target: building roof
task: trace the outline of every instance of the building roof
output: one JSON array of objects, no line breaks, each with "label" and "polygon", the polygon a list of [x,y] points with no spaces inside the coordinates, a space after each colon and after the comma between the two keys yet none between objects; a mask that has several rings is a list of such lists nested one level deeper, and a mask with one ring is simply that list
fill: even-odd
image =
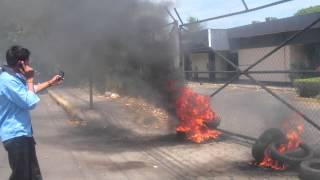
[{"label": "building roof", "polygon": [[[294,16],[286,18],[267,21],[268,22],[261,22],[243,26],[228,29],[228,35],[230,39],[235,38],[245,38],[259,36],[274,34],[282,33],[287,32],[291,32],[298,31],[303,29],[309,25],[317,19],[320,18],[320,13],[311,13],[313,14],[309,14],[298,16]],[[318,23],[312,28],[320,28],[320,23]]]},{"label": "building roof", "polygon": [[185,48],[192,51],[207,51],[211,49],[219,51],[221,51],[230,50],[228,37],[227,30],[223,29],[207,29],[196,32],[187,33],[182,36],[182,43]]},{"label": "building roof", "polygon": [[[186,34],[182,36],[182,43],[185,49],[196,52],[199,51],[207,51],[211,49],[213,50],[222,51],[232,50],[246,48],[250,48],[272,46],[279,45],[293,35],[294,33],[303,29],[319,18],[320,18],[320,13],[313,13],[304,15],[266,21],[228,29],[207,29],[200,31]],[[289,43],[293,44],[297,44],[320,43],[320,23],[316,23],[308,32],[301,35]]]}]

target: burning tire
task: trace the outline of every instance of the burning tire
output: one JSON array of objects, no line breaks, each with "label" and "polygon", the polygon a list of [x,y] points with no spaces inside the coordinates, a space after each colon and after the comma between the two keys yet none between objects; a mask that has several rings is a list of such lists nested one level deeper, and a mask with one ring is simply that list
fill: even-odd
[{"label": "burning tire", "polygon": [[177,130],[176,135],[177,140],[181,141],[185,141],[187,138],[187,136],[185,132],[182,132],[178,131]]},{"label": "burning tire", "polygon": [[215,120],[207,122],[206,123],[207,126],[212,129],[218,129],[216,128],[220,125],[221,121],[221,118],[219,117],[218,116]]},{"label": "burning tire", "polygon": [[286,164],[292,166],[297,166],[303,161],[310,160],[313,156],[314,154],[312,150],[308,145],[304,144],[300,144],[299,146],[301,150],[299,151],[301,152],[297,151],[286,152],[282,154],[277,150],[280,143],[272,143],[269,148],[272,158],[278,161]]},{"label": "burning tire", "polygon": [[252,154],[257,163],[263,162],[265,151],[271,143],[276,142],[280,140],[284,140],[286,138],[284,134],[283,134],[281,130],[273,128],[266,130],[258,139],[255,143],[252,148]]},{"label": "burning tire", "polygon": [[300,166],[300,172],[299,176],[301,180],[319,180],[320,178],[320,159],[316,159],[318,160],[311,160],[302,162]]}]

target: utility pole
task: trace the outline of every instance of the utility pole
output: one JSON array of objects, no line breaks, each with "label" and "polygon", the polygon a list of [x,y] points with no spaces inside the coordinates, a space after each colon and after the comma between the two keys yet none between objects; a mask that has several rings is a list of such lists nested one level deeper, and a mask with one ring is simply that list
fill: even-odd
[{"label": "utility pole", "polygon": [[92,69],[92,65],[90,68],[89,82],[90,90],[90,109],[93,109],[93,84]]},{"label": "utility pole", "polygon": [[[89,95],[90,103],[89,108],[92,109],[93,109],[93,67],[92,63],[88,63],[90,64],[89,67]],[[89,52],[87,55],[87,61],[89,58]]]}]

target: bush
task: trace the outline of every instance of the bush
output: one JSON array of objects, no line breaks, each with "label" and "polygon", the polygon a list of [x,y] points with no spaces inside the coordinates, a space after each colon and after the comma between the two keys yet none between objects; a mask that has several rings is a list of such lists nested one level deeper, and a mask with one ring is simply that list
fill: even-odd
[{"label": "bush", "polygon": [[299,79],[295,79],[294,81],[294,85],[296,88],[298,92],[301,97],[314,97],[320,94],[320,77],[316,77],[318,78]]},{"label": "bush", "polygon": [[[307,60],[296,60],[298,61],[294,61],[290,64],[291,68],[289,68],[293,71],[298,71],[311,70],[313,69],[309,68],[309,65]],[[289,76],[291,80],[297,79],[310,78],[312,77],[312,74],[304,73],[293,73],[295,74],[290,74]]]}]

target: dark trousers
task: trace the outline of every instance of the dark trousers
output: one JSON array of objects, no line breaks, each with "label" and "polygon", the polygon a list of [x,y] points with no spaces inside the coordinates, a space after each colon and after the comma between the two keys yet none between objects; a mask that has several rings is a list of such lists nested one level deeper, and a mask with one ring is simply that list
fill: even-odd
[{"label": "dark trousers", "polygon": [[9,180],[42,180],[42,178],[37,158],[35,148],[35,142],[33,137],[29,137],[21,136],[23,137],[19,137],[8,140],[4,142],[3,143],[5,148],[8,153],[9,162],[12,172],[12,173]]}]

